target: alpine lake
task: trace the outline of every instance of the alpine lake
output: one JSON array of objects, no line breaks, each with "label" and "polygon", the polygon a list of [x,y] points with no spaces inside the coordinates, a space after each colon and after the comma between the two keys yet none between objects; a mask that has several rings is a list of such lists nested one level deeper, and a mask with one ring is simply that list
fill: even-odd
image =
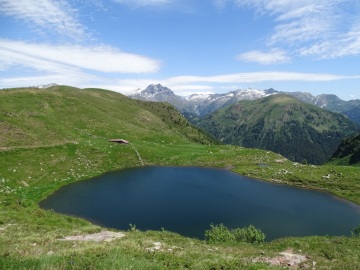
[{"label": "alpine lake", "polygon": [[130,229],[130,224],[141,230],[165,230],[175,232],[185,236],[203,239],[205,230],[210,229],[210,224],[223,224],[230,228],[246,227],[251,224],[260,229],[266,234],[266,241],[289,236],[338,235],[344,235],[348,236],[355,227],[360,224],[360,206],[339,198],[327,193],[271,183],[245,177],[223,169],[191,167],[139,167],[112,172],[90,179],[70,184],[61,188],[40,203],[40,207],[53,210],[63,214],[80,217],[105,227],[126,230]]}]

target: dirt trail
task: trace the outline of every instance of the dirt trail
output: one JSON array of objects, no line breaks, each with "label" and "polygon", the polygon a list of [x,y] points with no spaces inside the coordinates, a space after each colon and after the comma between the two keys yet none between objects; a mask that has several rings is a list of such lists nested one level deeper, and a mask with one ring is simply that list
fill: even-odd
[{"label": "dirt trail", "polygon": [[143,167],[144,165],[144,163],[139,153],[135,147],[131,142],[130,144],[136,153],[140,162]]}]

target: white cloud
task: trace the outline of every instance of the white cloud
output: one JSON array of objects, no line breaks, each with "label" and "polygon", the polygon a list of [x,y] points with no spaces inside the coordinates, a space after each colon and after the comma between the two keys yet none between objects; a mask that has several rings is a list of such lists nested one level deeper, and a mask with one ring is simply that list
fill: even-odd
[{"label": "white cloud", "polygon": [[[190,84],[181,84],[179,85],[175,84],[171,84],[171,82],[169,82],[169,87],[171,87],[171,89],[177,90],[177,89],[193,91],[193,90],[197,91],[195,90],[209,91],[213,89],[213,87],[208,85]],[[166,84],[166,81],[165,82]]]},{"label": "white cloud", "polygon": [[287,63],[291,60],[289,56],[287,56],[286,52],[282,50],[278,49],[274,49],[269,52],[253,51],[246,52],[241,54],[236,57],[239,60],[247,62],[254,62],[266,65],[281,63]]},{"label": "white cloud", "polygon": [[284,72],[270,71],[268,72],[256,72],[238,73],[222,75],[212,76],[179,76],[170,78],[165,81],[168,85],[175,84],[179,85],[184,84],[205,83],[215,83],[219,84],[223,83],[249,83],[269,81],[313,81],[311,82],[320,81],[329,81],[347,79],[356,79],[360,78],[360,76],[348,76],[332,74],[303,73],[291,72]]},{"label": "white cloud", "polygon": [[291,48],[295,51],[299,51],[301,55],[313,55],[322,58],[332,58],[360,54],[360,48],[359,44],[360,36],[359,26],[360,20],[360,2],[352,0],[320,0],[316,1],[310,0],[229,0],[241,7],[249,7],[255,9],[257,13],[264,16],[267,15],[273,17],[275,25],[267,44],[271,46],[282,44]]},{"label": "white cloud", "polygon": [[[79,72],[75,73],[72,71],[67,72],[69,73],[55,74],[36,76],[13,77],[7,78],[0,78],[0,84],[2,88],[24,87],[40,85],[45,84],[57,83],[65,85],[75,86],[80,85],[86,81],[90,81],[95,78],[87,74]],[[79,76],[74,76],[76,74]]]},{"label": "white cloud", "polygon": [[215,89],[213,85],[193,84],[186,84],[186,81],[182,84],[172,84],[171,81],[165,80],[163,83],[178,95],[183,96],[189,96],[193,94],[213,94]]},{"label": "white cloud", "polygon": [[56,33],[62,36],[69,37],[73,39],[80,40],[87,38],[88,36],[83,25],[76,19],[76,11],[64,0],[20,0],[0,0],[0,11],[3,16],[11,16],[18,20],[23,21],[28,24],[32,28],[46,30],[52,33]]},{"label": "white cloud", "polygon": [[[131,73],[136,74],[152,73],[157,71],[160,65],[158,61],[142,56],[122,52],[112,47],[100,46],[95,47],[75,46],[54,46],[47,44],[40,44],[0,39],[0,70],[6,71],[10,75],[13,69],[17,70],[16,75],[0,76],[0,87],[15,87],[54,83],[63,84],[81,87],[90,85],[95,86],[100,83],[112,85],[117,83],[112,79],[108,79],[114,74],[127,74]],[[30,70],[33,75],[29,76],[19,76],[19,71],[27,74]],[[113,88],[110,89],[118,90]]]},{"label": "white cloud", "polygon": [[115,48],[104,46],[98,46],[90,47],[80,46],[60,45],[56,46],[47,44],[30,43],[19,41],[15,41],[4,39],[0,39],[0,60],[8,64],[26,66],[34,69],[60,73],[69,68],[74,69],[74,68],[83,69],[100,72],[123,73],[152,73],[158,71],[160,65],[158,61],[143,56],[122,52]]}]

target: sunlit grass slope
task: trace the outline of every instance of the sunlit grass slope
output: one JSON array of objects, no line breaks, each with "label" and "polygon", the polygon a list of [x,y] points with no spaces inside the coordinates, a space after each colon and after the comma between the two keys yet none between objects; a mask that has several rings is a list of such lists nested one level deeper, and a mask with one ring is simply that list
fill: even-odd
[{"label": "sunlit grass slope", "polygon": [[[241,174],[266,180],[326,190],[360,204],[359,168],[330,166],[305,166],[288,161],[281,156],[267,151],[215,144],[211,138],[192,126],[169,104],[136,101],[114,92],[97,89],[80,89],[64,86],[56,86],[48,89],[12,89],[0,90],[0,269],[235,269],[277,269],[260,263],[253,264],[251,260],[263,252],[270,256],[286,249],[301,250],[311,256],[318,266],[333,268],[344,265],[347,270],[360,262],[360,253],[357,247],[360,243],[357,238],[339,237],[313,237],[297,239],[286,239],[255,246],[249,244],[225,245],[211,245],[199,240],[185,238],[169,232],[127,232],[126,237],[109,243],[70,242],[58,241],[65,236],[98,232],[102,228],[80,219],[61,215],[40,209],[37,203],[63,185],[76,181],[87,179],[111,170],[146,165],[193,166],[203,166],[229,168]],[[173,252],[150,252],[145,249],[159,241]],[[130,141],[126,146],[107,142],[114,138],[120,138]],[[258,163],[265,163],[269,167],[259,167]]]}]

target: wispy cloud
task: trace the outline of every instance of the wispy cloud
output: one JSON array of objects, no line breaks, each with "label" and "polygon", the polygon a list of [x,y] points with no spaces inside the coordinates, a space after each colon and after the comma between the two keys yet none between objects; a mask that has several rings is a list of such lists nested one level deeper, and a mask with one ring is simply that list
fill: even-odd
[{"label": "wispy cloud", "polygon": [[61,84],[66,84],[76,86],[81,86],[85,84],[95,84],[106,81],[111,74],[136,74],[153,73],[159,70],[161,64],[156,60],[143,56],[122,52],[115,48],[104,46],[96,46],[94,47],[61,45],[57,46],[47,44],[29,43],[4,39],[0,39],[0,70],[7,70],[10,75],[13,69],[25,72],[30,71],[34,74],[30,76],[1,76],[0,81],[0,87],[13,87],[43,84],[55,82]]},{"label": "wispy cloud", "polygon": [[76,10],[71,7],[68,2],[61,0],[54,1],[52,0],[43,0],[39,1],[33,0],[0,0],[0,11],[3,16],[9,16],[13,17],[17,20],[27,23],[30,28],[55,33],[62,37],[65,36],[77,40],[81,40],[87,38],[89,36],[84,26],[78,21],[76,14]]},{"label": "wispy cloud", "polygon": [[318,58],[332,58],[360,54],[360,32],[359,28],[360,18],[360,2],[352,0],[320,0],[316,1],[308,0],[228,0],[240,7],[245,7],[255,9],[257,14],[261,16],[267,15],[273,18],[275,25],[273,30],[267,43],[268,46],[281,45],[286,46],[301,55],[312,55]]},{"label": "wispy cloud", "polygon": [[256,72],[238,73],[222,75],[212,76],[179,76],[170,78],[165,81],[169,84],[178,84],[197,83],[201,82],[216,83],[248,83],[253,82],[276,81],[329,81],[347,79],[353,79],[360,78],[360,76],[348,76],[332,74],[303,73],[291,72],[263,71],[265,72]]},{"label": "wispy cloud", "polygon": [[300,54],[305,56],[308,55],[314,55],[321,59],[342,57],[345,56],[357,55],[360,54],[360,22],[359,25],[350,30],[349,33],[339,34],[338,38],[331,40],[326,40],[320,41],[310,46],[299,49]]},{"label": "wispy cloud", "polygon": [[[68,45],[57,45],[57,46],[46,44],[30,43],[19,41],[15,41],[4,39],[0,39],[0,61],[4,61],[8,65],[17,65],[30,67],[39,70],[39,69],[53,72],[57,71],[62,72],[62,68],[77,68],[100,72],[123,73],[151,73],[159,71],[160,63],[156,60],[143,56],[122,52],[115,48],[107,46],[99,46],[89,47],[76,45],[72,46]],[[43,64],[39,65],[40,61]]]},{"label": "wispy cloud", "polygon": [[280,49],[273,49],[269,52],[253,51],[246,52],[241,54],[236,57],[239,60],[247,62],[254,62],[259,63],[265,65],[275,64],[282,63],[286,63],[290,62],[291,58],[288,56],[286,52]]}]

